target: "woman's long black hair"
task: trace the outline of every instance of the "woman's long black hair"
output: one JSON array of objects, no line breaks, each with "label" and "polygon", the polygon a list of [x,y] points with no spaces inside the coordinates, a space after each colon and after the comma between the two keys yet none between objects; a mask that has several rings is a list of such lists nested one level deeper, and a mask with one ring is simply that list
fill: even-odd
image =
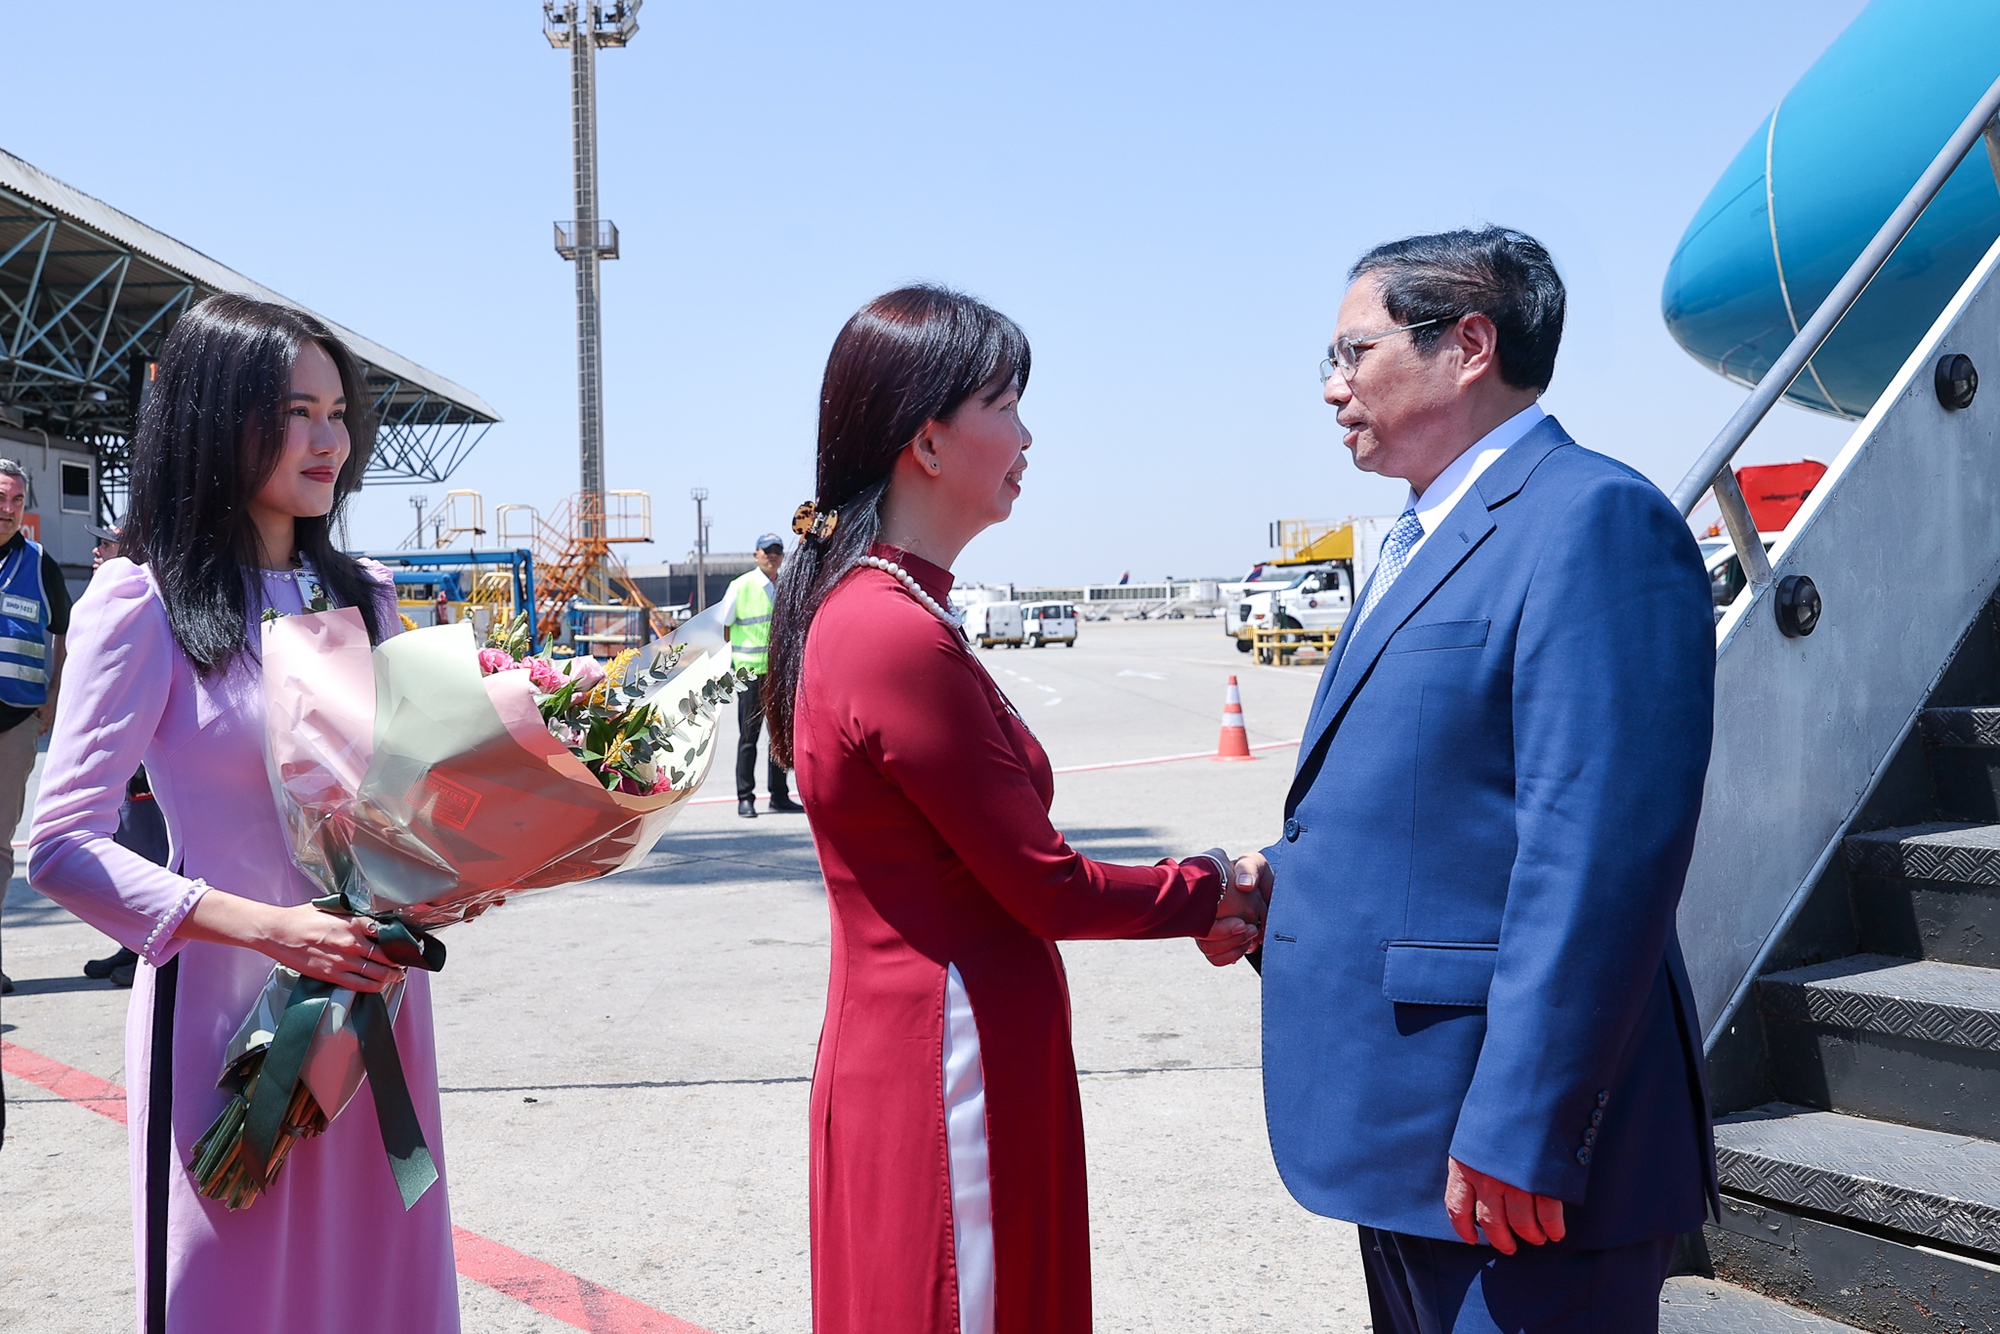
[{"label": "woman's long black hair", "polygon": [[331,537],[349,495],[358,488],[372,449],[373,432],[362,373],[351,351],[327,326],[302,310],[226,293],[208,298],[182,316],[169,334],[143,408],[133,446],[128,514],[121,534],[121,551],[136,563],[150,565],[176,639],[203,676],[250,648],[250,613],[261,549],[248,502],[277,469],[285,442],[293,364],[302,345],[316,342],[335,363],[345,396],[350,453],[337,478],[333,508],[326,516],[295,519],[296,544],[337,605],[357,607],[374,642],[382,636],[375,587],[358,562],[336,548]]},{"label": "woman's long black hair", "polygon": [[853,315],[836,338],[824,373],[819,424],[815,505],[822,516],[837,511],[838,522],[830,536],[804,535],[778,578],[763,707],[770,726],[770,749],[781,765],[792,765],[796,696],[808,629],[824,598],[879,538],[881,505],[896,459],[930,421],[945,422],[969,399],[984,388],[989,403],[1009,388],[1025,389],[1032,361],[1028,341],[1016,324],[984,303],[945,288],[927,284],[901,288],[874,299]]}]

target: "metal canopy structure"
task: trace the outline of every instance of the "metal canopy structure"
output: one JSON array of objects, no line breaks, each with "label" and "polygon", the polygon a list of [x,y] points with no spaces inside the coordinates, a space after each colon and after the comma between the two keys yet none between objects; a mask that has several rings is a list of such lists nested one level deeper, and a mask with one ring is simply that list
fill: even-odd
[{"label": "metal canopy structure", "polygon": [[[99,455],[100,505],[124,490],[132,429],[147,364],[159,354],[167,332],[181,313],[213,293],[230,292],[305,308],[0,149],[0,421],[91,444]],[[362,361],[378,429],[375,454],[365,478],[376,483],[444,481],[499,417],[480,397],[332,321],[326,321]]]}]

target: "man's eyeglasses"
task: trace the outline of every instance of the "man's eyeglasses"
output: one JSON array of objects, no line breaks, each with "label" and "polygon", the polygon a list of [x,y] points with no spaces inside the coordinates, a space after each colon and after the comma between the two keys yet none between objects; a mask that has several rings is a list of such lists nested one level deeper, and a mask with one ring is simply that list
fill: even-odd
[{"label": "man's eyeglasses", "polygon": [[1322,388],[1337,374],[1346,382],[1350,383],[1357,371],[1360,352],[1380,341],[1394,335],[1454,321],[1462,316],[1439,317],[1360,337],[1343,336],[1335,340],[1330,350],[1332,354],[1319,363],[1319,378]]}]

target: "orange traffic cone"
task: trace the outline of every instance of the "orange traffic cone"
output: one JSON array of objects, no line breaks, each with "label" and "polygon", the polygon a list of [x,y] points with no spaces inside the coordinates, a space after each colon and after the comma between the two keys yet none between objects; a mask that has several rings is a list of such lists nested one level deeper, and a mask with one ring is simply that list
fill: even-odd
[{"label": "orange traffic cone", "polygon": [[1243,761],[1256,759],[1249,749],[1237,678],[1233,675],[1228,678],[1225,694],[1225,704],[1217,752],[1212,758],[1218,761]]}]

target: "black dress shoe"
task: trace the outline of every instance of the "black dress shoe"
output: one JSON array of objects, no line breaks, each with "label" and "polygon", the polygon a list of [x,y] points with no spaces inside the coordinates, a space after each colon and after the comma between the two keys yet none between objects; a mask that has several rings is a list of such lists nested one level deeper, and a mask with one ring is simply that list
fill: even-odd
[{"label": "black dress shoe", "polygon": [[136,954],[132,962],[120,964],[112,969],[108,975],[115,988],[128,989],[133,986],[136,970]]},{"label": "black dress shoe", "polygon": [[769,809],[775,813],[804,813],[804,807],[791,799],[789,795],[780,794],[772,797],[769,802]]},{"label": "black dress shoe", "polygon": [[134,951],[122,947],[111,956],[101,959],[87,961],[83,968],[83,972],[86,977],[97,979],[111,978],[119,967],[130,968],[137,964],[138,957]]},{"label": "black dress shoe", "polygon": [[738,808],[738,815],[743,818],[756,818],[757,814],[754,798],[739,799]]},{"label": "black dress shoe", "polygon": [[15,988],[13,981],[5,973],[0,973],[0,994],[10,994],[14,992]]}]

